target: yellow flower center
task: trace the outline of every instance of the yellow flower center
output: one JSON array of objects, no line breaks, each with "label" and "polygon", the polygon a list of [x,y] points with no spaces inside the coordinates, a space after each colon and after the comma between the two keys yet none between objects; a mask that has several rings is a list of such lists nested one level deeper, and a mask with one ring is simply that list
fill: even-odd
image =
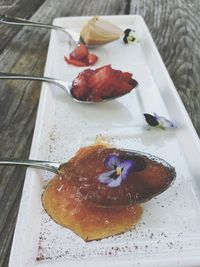
[{"label": "yellow flower center", "polygon": [[117,176],[121,175],[122,170],[121,167],[117,167],[116,170],[116,172]]}]

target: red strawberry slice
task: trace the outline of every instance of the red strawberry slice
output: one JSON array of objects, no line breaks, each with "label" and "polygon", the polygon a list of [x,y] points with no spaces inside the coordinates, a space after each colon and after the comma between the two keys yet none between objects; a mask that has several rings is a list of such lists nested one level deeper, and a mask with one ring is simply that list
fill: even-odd
[{"label": "red strawberry slice", "polygon": [[91,88],[96,88],[107,87],[107,84],[109,87],[111,76],[112,78],[112,69],[110,65],[108,65],[95,70],[95,74],[90,77],[88,81],[88,86]]},{"label": "red strawberry slice", "polygon": [[84,62],[79,60],[78,60],[70,58],[67,58],[65,55],[64,60],[69,64],[74,65],[80,67],[84,67],[88,65]]},{"label": "red strawberry slice", "polygon": [[89,69],[79,73],[79,74],[75,79],[72,84],[72,88],[71,92],[74,97],[81,100],[86,98],[89,94],[90,93],[90,89],[88,87],[88,79],[92,74],[93,76],[94,71]]},{"label": "red strawberry slice", "polygon": [[118,79],[113,79],[112,84],[113,88],[115,88],[114,92],[115,96],[120,95],[122,95],[131,91],[133,87],[133,86],[128,83],[125,81]]},{"label": "red strawberry slice", "polygon": [[95,70],[95,74],[90,77],[88,81],[88,87],[92,89],[92,95],[95,97],[99,95],[101,95],[102,98],[107,98],[114,94],[115,88],[115,87],[113,84],[113,79],[115,79],[115,74],[113,71],[113,70],[110,65],[108,65]]},{"label": "red strawberry slice", "polygon": [[72,90],[73,94],[77,99],[90,101],[94,101],[98,102],[104,99],[111,98],[115,96],[119,96],[129,92],[137,85],[136,81],[132,79],[132,74],[130,73],[112,69],[110,65],[101,67],[95,70],[91,70],[89,69],[82,72],[77,77],[74,81],[72,85]]},{"label": "red strawberry slice", "polygon": [[127,82],[123,80],[123,74],[121,71],[117,70],[113,70],[110,65],[102,67],[96,70],[94,75],[91,76],[88,81],[88,87],[92,89],[92,96],[96,97],[100,94],[102,98],[106,98],[124,94],[125,92],[129,92],[132,88],[132,86],[127,83]]},{"label": "red strawberry slice", "polygon": [[100,69],[97,73],[95,70],[95,74],[91,76],[88,80],[88,86],[91,90],[92,93],[91,93],[93,97],[101,96],[102,98],[106,98],[110,96],[112,93],[114,89],[111,83],[112,79],[112,70],[109,65],[107,67]]},{"label": "red strawberry slice", "polygon": [[87,85],[87,80],[84,75],[85,74],[80,73],[77,77],[73,82],[72,84],[72,88],[71,92],[74,97],[78,99],[82,99],[86,93],[87,91],[88,86]]},{"label": "red strawberry slice", "polygon": [[132,74],[128,72],[122,72],[123,79],[128,82],[132,79]]},{"label": "red strawberry slice", "polygon": [[88,55],[89,52],[88,51],[87,47],[85,45],[81,44],[78,47],[73,50],[70,54],[70,58],[73,59],[80,60],[85,59]]},{"label": "red strawberry slice", "polygon": [[82,67],[86,66],[93,65],[97,62],[98,58],[95,54],[89,53],[89,52],[86,46],[82,44],[81,44],[73,50],[70,54],[69,58],[67,57],[65,57],[65,61],[69,64],[76,65],[74,66]]},{"label": "red strawberry slice", "polygon": [[89,53],[87,58],[88,62],[88,65],[93,65],[97,62],[98,58],[95,54],[91,53]]}]

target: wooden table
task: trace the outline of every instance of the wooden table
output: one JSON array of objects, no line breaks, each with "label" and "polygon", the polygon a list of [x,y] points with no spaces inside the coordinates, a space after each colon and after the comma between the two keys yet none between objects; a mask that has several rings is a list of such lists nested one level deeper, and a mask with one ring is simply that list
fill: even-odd
[{"label": "wooden table", "polygon": [[[200,4],[199,0],[183,0],[169,1],[157,0],[153,1],[149,0],[109,0],[103,1],[99,0],[62,0],[58,1],[52,0],[0,0],[0,13],[24,18],[45,23],[51,23],[54,17],[67,16],[98,15],[139,14],[143,16],[147,24],[174,83],[183,102],[189,114],[197,132],[200,135],[200,47]],[[0,80],[0,156],[5,157],[28,158],[33,134],[40,92],[41,84],[37,82],[23,81],[5,81]],[[43,75],[44,68],[49,40],[50,32],[44,29],[38,30],[34,28],[0,25],[0,71],[39,75]],[[0,167],[0,266],[8,266],[10,250],[23,186],[25,173],[25,169],[20,167]]]}]

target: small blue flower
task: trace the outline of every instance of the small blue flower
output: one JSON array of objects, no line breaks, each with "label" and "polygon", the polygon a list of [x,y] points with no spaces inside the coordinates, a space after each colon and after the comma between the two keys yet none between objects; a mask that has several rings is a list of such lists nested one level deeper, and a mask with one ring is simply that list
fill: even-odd
[{"label": "small blue flower", "polygon": [[133,160],[126,160],[120,161],[120,159],[116,154],[115,156],[114,154],[109,156],[105,159],[104,164],[107,169],[111,169],[110,171],[102,173],[102,174],[98,176],[98,179],[101,183],[105,184],[109,187],[116,187],[121,185],[122,181],[126,180],[131,171],[134,169],[135,163]]},{"label": "small blue flower", "polygon": [[155,113],[153,113],[153,115],[145,113],[144,115],[145,119],[149,126],[156,127],[163,129],[170,128],[176,128],[175,124],[169,120],[162,116],[160,116]]}]

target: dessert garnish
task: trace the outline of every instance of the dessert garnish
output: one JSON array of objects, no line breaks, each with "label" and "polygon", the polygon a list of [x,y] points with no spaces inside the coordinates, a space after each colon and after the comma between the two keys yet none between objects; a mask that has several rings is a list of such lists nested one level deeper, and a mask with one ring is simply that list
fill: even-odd
[{"label": "dessert garnish", "polygon": [[124,31],[124,35],[123,40],[125,44],[132,44],[137,42],[138,40],[138,38],[135,31],[131,29],[127,29]]},{"label": "dessert garnish", "polygon": [[102,67],[95,70],[87,69],[79,73],[79,75],[73,80],[71,92],[74,98],[84,101],[92,101],[99,102],[105,99],[109,99],[114,97],[121,96],[131,91],[137,86],[137,82],[132,78],[132,74],[128,72],[123,72],[119,70],[112,69],[111,65],[107,65]]},{"label": "dessert garnish", "polygon": [[88,66],[93,65],[97,62],[98,58],[94,53],[90,53],[85,45],[81,44],[78,46],[70,53],[69,58],[65,56],[64,58],[67,63],[73,65],[80,67],[84,67]]},{"label": "dessert garnish", "polygon": [[171,121],[162,116],[160,116],[155,113],[152,113],[155,115],[153,115],[146,113],[144,115],[146,121],[149,126],[160,128],[164,130],[167,128],[176,128],[176,125]]},{"label": "dessert garnish", "polygon": [[[103,145],[96,145],[85,148],[69,161],[65,170],[65,175],[66,179],[71,180],[78,188],[84,199],[91,202],[96,206],[111,207],[120,207],[148,200],[162,192],[171,184],[175,177],[175,169],[165,162],[165,161],[144,153],[129,151],[106,147]],[[110,170],[111,179],[107,184],[102,176],[103,175]],[[116,179],[118,184],[113,187],[111,183]],[[121,179],[120,176],[120,170],[121,172]]]},{"label": "dessert garnish", "polygon": [[119,157],[119,156],[112,154],[114,155],[110,155],[104,160],[104,164],[107,169],[112,169],[99,175],[98,179],[100,182],[105,184],[110,187],[116,187],[121,185],[122,181],[126,180],[128,177],[131,171],[142,169],[144,168],[144,161],[140,162],[136,161],[132,159],[126,160],[121,161]]},{"label": "dessert garnish", "polygon": [[[163,160],[153,156],[140,152],[130,151],[107,147],[106,145],[93,145],[79,150],[73,158],[63,165],[62,175],[54,177],[47,185],[42,196],[43,207],[53,220],[59,224],[72,230],[86,241],[96,240],[115,235],[127,231],[137,223],[142,214],[142,209],[140,205],[136,204],[137,202],[146,201],[166,190],[175,178],[175,169]],[[114,186],[109,186],[119,174],[113,175],[112,180],[108,183],[103,183],[98,178],[109,169],[117,172],[117,168],[120,168],[119,172],[122,177],[121,182]]]},{"label": "dessert garnish", "polygon": [[83,28],[80,34],[81,36],[82,41],[87,45],[92,45],[105,44],[116,40],[123,36],[123,32],[120,28],[113,24],[108,21],[104,20],[101,18],[97,16],[95,16],[87,22],[87,23]]}]

